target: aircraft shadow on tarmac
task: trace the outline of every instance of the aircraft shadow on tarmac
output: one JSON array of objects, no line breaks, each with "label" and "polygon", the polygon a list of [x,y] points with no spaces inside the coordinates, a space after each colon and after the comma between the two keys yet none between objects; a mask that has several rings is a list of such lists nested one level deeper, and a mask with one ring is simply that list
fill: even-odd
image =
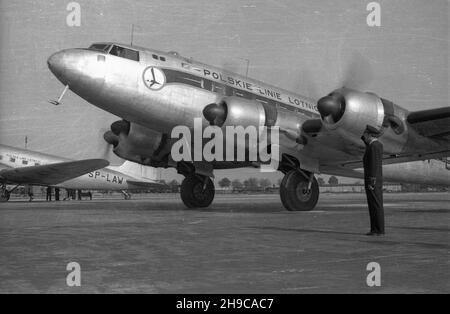
[{"label": "aircraft shadow on tarmac", "polygon": [[414,242],[393,240],[389,236],[377,237],[370,238],[366,236],[362,233],[348,232],[336,231],[332,230],[310,229],[283,228],[279,227],[267,226],[262,227],[260,226],[253,226],[249,229],[280,231],[295,232],[302,233],[306,233],[327,234],[325,235],[334,234],[344,235],[361,236],[367,238],[367,240],[358,242],[381,244],[381,245],[394,246],[400,245],[401,246],[407,245],[412,246],[416,246],[421,247],[427,249],[443,249],[448,250],[450,247],[450,245],[443,243]]},{"label": "aircraft shadow on tarmac", "polygon": [[401,210],[402,212],[409,213],[438,213],[436,214],[443,213],[450,213],[450,209],[447,209],[444,208],[440,209],[432,209],[428,210],[426,209],[408,210]]},{"label": "aircraft shadow on tarmac", "polygon": [[443,228],[437,227],[416,227],[398,226],[390,226],[390,228],[395,229],[413,230],[422,231],[427,231],[446,232],[450,232],[450,228],[441,227]]},{"label": "aircraft shadow on tarmac", "polygon": [[330,230],[310,229],[287,228],[268,226],[260,227],[262,226],[253,226],[255,227],[250,227],[248,228],[255,229],[265,230],[278,231],[286,231],[290,232],[307,233],[331,234],[355,235],[364,235],[361,233],[351,232],[347,232]]}]

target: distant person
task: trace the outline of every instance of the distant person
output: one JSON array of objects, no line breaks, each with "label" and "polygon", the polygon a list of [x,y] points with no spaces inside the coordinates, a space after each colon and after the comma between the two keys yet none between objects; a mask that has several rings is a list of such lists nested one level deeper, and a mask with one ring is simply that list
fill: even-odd
[{"label": "distant person", "polygon": [[55,188],[55,201],[60,201],[60,190],[59,188]]},{"label": "distant person", "polygon": [[92,202],[92,192],[90,191],[89,190],[88,195],[89,197]]},{"label": "distant person", "polygon": [[382,188],[383,188],[382,163],[383,153],[383,145],[377,140],[381,133],[373,127],[367,125],[365,132],[361,138],[366,146],[365,153],[363,159],[365,188],[369,211],[370,217],[370,232],[366,234],[369,236],[377,236],[384,235],[385,231],[384,219],[383,196]]},{"label": "distant person", "polygon": [[70,190],[68,189],[66,189],[66,197],[64,197],[63,201],[70,200]]},{"label": "distant person", "polygon": [[52,199],[52,191],[51,187],[47,187],[46,192],[46,201],[50,201],[51,203]]},{"label": "distant person", "polygon": [[33,189],[32,187],[28,187],[28,192],[29,202],[32,202],[34,198]]}]

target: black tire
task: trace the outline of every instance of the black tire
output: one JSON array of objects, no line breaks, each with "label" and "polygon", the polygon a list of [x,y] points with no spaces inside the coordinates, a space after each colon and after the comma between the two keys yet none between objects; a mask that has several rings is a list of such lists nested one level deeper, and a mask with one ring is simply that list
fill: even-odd
[{"label": "black tire", "polygon": [[307,193],[308,181],[298,170],[292,170],[286,174],[282,181],[280,188],[280,195],[283,205],[287,210],[292,211],[310,211],[314,209],[318,201],[319,195],[319,188],[317,180],[314,178],[310,189]]},{"label": "black tire", "polygon": [[209,206],[212,202],[214,198],[215,194],[215,190],[213,182],[210,178],[206,178],[206,185],[204,188],[204,179],[196,175],[190,175],[184,179],[181,185],[181,198],[186,207],[191,208],[204,208]]}]

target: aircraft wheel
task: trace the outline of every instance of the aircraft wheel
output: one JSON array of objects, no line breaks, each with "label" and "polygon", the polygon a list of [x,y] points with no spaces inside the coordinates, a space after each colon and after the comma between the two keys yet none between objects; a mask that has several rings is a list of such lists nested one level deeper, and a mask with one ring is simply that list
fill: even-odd
[{"label": "aircraft wheel", "polygon": [[280,194],[281,200],[285,208],[290,211],[310,211],[314,209],[318,201],[319,195],[319,187],[316,178],[314,178],[310,189],[308,191],[308,186],[309,182],[298,170],[292,170],[286,174],[282,181],[280,188]]},{"label": "aircraft wheel", "polygon": [[214,198],[215,193],[215,189],[212,180],[208,177],[204,178],[197,175],[191,175],[186,177],[183,181],[181,185],[181,198],[186,207],[191,208],[204,208],[209,206],[212,202]]}]

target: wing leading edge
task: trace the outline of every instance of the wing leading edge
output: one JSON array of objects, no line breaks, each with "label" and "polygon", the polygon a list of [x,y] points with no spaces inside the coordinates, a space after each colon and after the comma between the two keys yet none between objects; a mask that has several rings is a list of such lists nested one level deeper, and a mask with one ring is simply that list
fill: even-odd
[{"label": "wing leading edge", "polygon": [[450,106],[441,108],[412,112],[408,115],[407,120],[411,127],[413,128],[420,134],[427,137],[440,138],[448,137],[450,134]]}]

